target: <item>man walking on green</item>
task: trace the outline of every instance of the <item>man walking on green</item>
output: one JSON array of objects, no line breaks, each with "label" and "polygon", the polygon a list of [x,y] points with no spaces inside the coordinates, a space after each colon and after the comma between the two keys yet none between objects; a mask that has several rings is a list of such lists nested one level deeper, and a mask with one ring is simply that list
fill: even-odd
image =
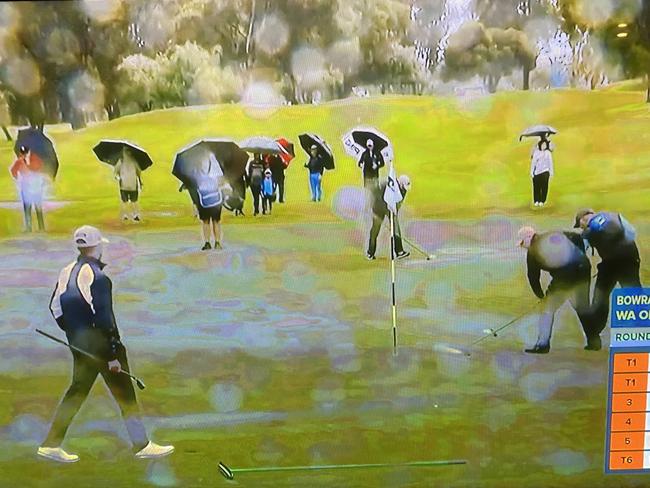
[{"label": "man walking on green", "polygon": [[49,433],[38,451],[38,455],[58,462],[69,463],[78,461],[79,457],[64,450],[61,446],[69,426],[88,395],[98,375],[101,375],[119,406],[137,458],[158,458],[171,454],[175,447],[157,445],[149,440],[141,420],[134,389],[130,378],[119,371],[130,371],[125,347],[121,342],[113,311],[111,281],[103,272],[105,265],[101,260],[105,240],[97,228],[85,225],[75,231],[73,242],[80,252],[77,260],[65,267],[60,273],[50,304],[51,312],[58,325],[65,333],[70,344],[104,360],[100,363],[72,349],[73,363],[72,382],[56,411]]}]

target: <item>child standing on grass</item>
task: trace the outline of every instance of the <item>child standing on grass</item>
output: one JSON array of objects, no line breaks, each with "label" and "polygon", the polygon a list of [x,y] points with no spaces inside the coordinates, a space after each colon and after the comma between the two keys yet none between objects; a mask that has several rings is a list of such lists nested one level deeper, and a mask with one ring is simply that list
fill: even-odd
[{"label": "child standing on grass", "polygon": [[276,197],[276,191],[278,184],[274,181],[271,169],[266,169],[264,173],[264,179],[262,183],[262,200],[263,214],[267,214],[267,204],[268,206],[268,213],[270,216],[272,209],[272,203]]}]

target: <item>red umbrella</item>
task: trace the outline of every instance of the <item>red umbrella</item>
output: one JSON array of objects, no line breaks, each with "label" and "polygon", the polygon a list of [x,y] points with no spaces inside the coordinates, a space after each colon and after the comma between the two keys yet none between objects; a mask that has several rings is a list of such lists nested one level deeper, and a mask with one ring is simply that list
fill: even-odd
[{"label": "red umbrella", "polygon": [[279,155],[282,160],[284,164],[285,168],[289,166],[290,162],[295,158],[294,144],[284,138],[280,138],[275,141],[282,147],[283,151]]}]

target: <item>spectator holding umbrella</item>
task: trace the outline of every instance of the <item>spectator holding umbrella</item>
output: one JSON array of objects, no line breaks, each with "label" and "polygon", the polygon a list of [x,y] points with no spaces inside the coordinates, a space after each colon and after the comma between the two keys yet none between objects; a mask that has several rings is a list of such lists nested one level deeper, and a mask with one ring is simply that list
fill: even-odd
[{"label": "spectator holding umbrella", "polygon": [[55,179],[59,166],[58,158],[52,141],[41,131],[35,128],[26,128],[19,130],[14,147],[14,152],[17,158],[10,169],[11,175],[16,181],[23,206],[26,232],[32,232],[32,208],[34,208],[37,218],[40,231],[45,231],[42,204],[46,185],[49,179]]},{"label": "spectator holding umbrella", "polygon": [[318,150],[318,148],[315,144],[310,147],[310,158],[304,166],[309,170],[309,178],[312,202],[320,202],[322,198],[322,177],[325,167],[323,159]]},{"label": "spectator holding umbrella", "polygon": [[120,213],[122,220],[127,221],[130,215],[135,222],[140,222],[139,195],[143,187],[141,173],[153,165],[152,159],[144,149],[128,141],[116,140],[102,140],[92,149],[99,160],[114,167],[113,172],[114,178],[118,181],[120,198]]},{"label": "spectator holding umbrella", "polygon": [[248,180],[248,184],[253,198],[254,212],[254,216],[259,215],[260,206],[260,202],[262,194],[262,187],[264,176],[264,172],[265,170],[263,158],[261,153],[255,153],[253,159],[249,162],[248,167],[246,172]]},{"label": "spectator holding umbrella", "polygon": [[379,175],[380,169],[393,160],[393,149],[389,138],[376,129],[371,127],[359,127],[349,131],[343,136],[342,140],[346,153],[357,162],[358,167],[362,169],[364,187],[371,192],[379,186]]},{"label": "spectator holding umbrella", "polygon": [[282,147],[282,152],[277,154],[269,154],[266,158],[267,168],[271,170],[274,182],[277,186],[277,194],[279,203],[284,203],[285,199],[285,171],[288,167],[290,163],[295,156],[294,145],[285,138],[280,138],[275,141]]},{"label": "spectator holding umbrella", "polygon": [[312,201],[320,201],[322,198],[322,176],[325,170],[334,170],[335,168],[333,153],[326,141],[317,135],[312,133],[304,133],[299,136],[300,145],[309,157],[307,163],[303,166],[309,170],[310,185]]},{"label": "spectator holding umbrella", "polygon": [[252,136],[240,142],[239,147],[243,150],[253,154],[253,159],[250,160],[246,168],[246,173],[249,187],[253,196],[254,210],[254,215],[258,215],[264,177],[265,166],[264,162],[263,155],[280,155],[286,151],[282,147],[279,142],[269,137],[261,136]]},{"label": "spectator holding umbrella", "polygon": [[375,150],[373,139],[368,139],[366,142],[366,148],[361,157],[357,165],[361,168],[363,173],[364,187],[370,189],[377,187],[379,183],[379,170],[385,165],[383,156],[382,156],[381,152]]},{"label": "spectator holding umbrella", "polygon": [[531,159],[530,176],[532,180],[533,188],[533,201],[535,207],[542,207],[546,204],[548,193],[550,180],[554,175],[553,155],[552,154],[555,148],[554,144],[550,141],[549,136],[558,132],[554,128],[544,125],[530,127],[520,135],[520,140],[524,137],[540,137],[539,141],[533,147],[531,154]]},{"label": "spectator holding umbrella", "polygon": [[131,205],[131,216],[135,222],[140,222],[140,215],[138,201],[139,193],[142,188],[141,172],[138,163],[134,158],[130,149],[127,145],[122,148],[122,154],[114,168],[114,178],[118,181],[120,193],[121,203],[120,209],[122,220],[127,221],[129,217],[128,206]]},{"label": "spectator holding umbrella", "polygon": [[234,185],[243,181],[248,156],[237,144],[230,140],[220,139],[201,139],[178,152],[175,158],[172,172],[182,183],[180,191],[187,189],[202,223],[202,232],[204,243],[202,250],[208,250],[212,248],[211,240],[214,239],[214,249],[221,249],[223,235],[221,224],[222,208],[226,207],[229,211],[241,207],[243,200],[233,189]]},{"label": "spectator holding umbrella", "polygon": [[10,172],[18,187],[24,213],[24,218],[25,232],[32,232],[32,208],[34,208],[37,218],[39,231],[44,231],[44,220],[42,206],[43,195],[45,183],[45,177],[43,173],[43,163],[39,156],[35,154],[26,146],[20,145],[18,153],[18,157],[11,166]]},{"label": "spectator holding umbrella", "polygon": [[221,224],[222,206],[224,201],[223,190],[229,189],[229,185],[223,181],[223,174],[217,161],[214,155],[210,153],[210,156],[205,160],[200,172],[196,176],[197,186],[189,189],[191,197],[197,209],[199,218],[202,223],[202,233],[204,240],[204,245],[201,250],[207,250],[211,249],[211,236],[214,241],[214,249],[222,249],[222,231]]}]

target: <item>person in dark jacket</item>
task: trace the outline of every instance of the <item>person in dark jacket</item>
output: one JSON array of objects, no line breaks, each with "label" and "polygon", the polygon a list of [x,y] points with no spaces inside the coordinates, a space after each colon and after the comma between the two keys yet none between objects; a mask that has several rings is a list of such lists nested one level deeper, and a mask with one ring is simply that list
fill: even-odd
[{"label": "person in dark jacket", "polygon": [[245,199],[246,189],[246,175],[242,176],[242,177],[235,180],[232,185],[232,197],[229,203],[232,203],[232,209],[236,217],[237,216],[244,216],[243,207]]},{"label": "person in dark jacket", "polygon": [[[371,194],[372,198],[372,213],[373,217],[366,257],[369,260],[376,260],[375,256],[378,236],[385,218],[389,216],[389,209],[384,197],[387,185],[387,182],[383,182],[373,189]],[[411,254],[404,250],[401,235],[401,231],[397,215],[395,215],[394,226],[394,231],[395,251],[397,259],[404,259]],[[398,212],[411,186],[410,178],[406,175],[401,175],[397,180],[399,190],[402,196],[402,200],[397,205]]]},{"label": "person in dark jacket", "polygon": [[322,198],[322,176],[324,172],[324,162],[322,156],[319,154],[317,146],[313,145],[310,148],[310,158],[304,166],[309,170],[309,179],[312,202],[320,202]]},{"label": "person in dark jacket", "polygon": [[362,169],[364,182],[364,188],[370,189],[377,188],[379,184],[379,171],[385,164],[384,159],[380,151],[376,151],[374,148],[374,143],[372,139],[368,139],[366,145],[366,149],[363,153],[357,165]]},{"label": "person in dark jacket", "polygon": [[254,216],[258,216],[260,209],[260,203],[262,192],[262,185],[264,177],[264,171],[265,169],[263,160],[261,154],[255,154],[252,160],[248,164],[246,172],[250,189],[253,197],[254,211]]},{"label": "person in dark jacket", "polygon": [[[550,343],[555,313],[568,299],[577,313],[589,344],[589,297],[591,265],[586,255],[583,240],[578,233],[557,231],[538,233],[531,227],[525,227],[519,230],[519,245],[527,250],[527,278],[534,293],[542,302],[543,308],[538,325],[539,332],[537,341],[534,347],[524,350],[528,353],[543,354],[550,352]],[[540,283],[541,271],[547,271],[552,277],[545,294]]]},{"label": "person in dark jacket", "polygon": [[635,241],[636,233],[632,225],[619,213],[605,212],[595,212],[591,209],[585,209],[578,212],[573,227],[582,229],[582,237],[599,254],[601,261],[598,265],[598,271],[591,308],[592,316],[590,335],[593,349],[601,349],[600,333],[605,329],[609,313],[609,303],[611,293],[617,283],[622,287],[642,288],[640,277],[640,253]]},{"label": "person in dark jacket", "polygon": [[269,155],[268,160],[268,169],[271,169],[273,181],[277,188],[278,203],[285,203],[285,165],[282,159],[279,155],[275,154],[273,155]]},{"label": "person in dark jacket", "polygon": [[67,429],[88,395],[98,375],[101,375],[119,406],[137,458],[156,458],[168,455],[174,450],[173,446],[160,446],[150,441],[140,418],[135,392],[130,377],[120,373],[122,369],[129,371],[126,350],[120,339],[113,311],[111,281],[103,272],[105,265],[101,260],[104,240],[98,229],[90,226],[82,226],[74,232],[74,244],[80,251],[79,258],[61,271],[50,303],[51,312],[58,325],[65,333],[70,344],[88,352],[105,361],[100,363],[72,350],[73,362],[72,382],[56,411],[49,433],[38,451],[39,456],[61,462],[78,462],[78,456],[66,452],[61,448]]}]

